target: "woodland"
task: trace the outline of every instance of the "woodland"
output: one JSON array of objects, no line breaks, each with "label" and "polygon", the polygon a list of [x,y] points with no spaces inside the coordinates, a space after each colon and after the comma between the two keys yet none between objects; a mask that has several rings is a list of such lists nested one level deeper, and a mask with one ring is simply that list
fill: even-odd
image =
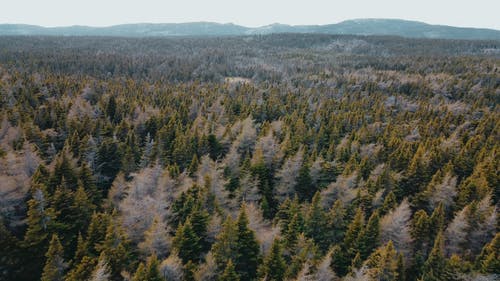
[{"label": "woodland", "polygon": [[389,37],[307,34],[277,34],[252,36],[155,38],[0,36],[0,280],[91,281],[105,280],[198,281],[363,281],[374,280],[431,281],[436,280],[491,281],[500,279],[500,220],[498,214],[500,194],[500,41],[469,41]]}]

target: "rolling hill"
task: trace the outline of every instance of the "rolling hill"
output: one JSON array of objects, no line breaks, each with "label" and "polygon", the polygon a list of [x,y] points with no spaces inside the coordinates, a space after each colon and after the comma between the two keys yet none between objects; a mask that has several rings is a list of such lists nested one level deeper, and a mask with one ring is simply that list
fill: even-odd
[{"label": "rolling hill", "polygon": [[385,35],[415,38],[432,38],[478,40],[500,40],[500,31],[492,29],[464,28],[440,25],[432,25],[421,22],[395,19],[358,19],[344,21],[336,24],[320,25],[308,25],[296,26],[281,24],[274,24],[253,28],[241,26],[229,23],[224,24],[209,22],[175,23],[147,23],[127,24],[104,27],[77,26],[55,27],[45,27],[33,25],[15,24],[0,24],[0,35],[42,35],[65,36],[108,36],[131,37],[196,36],[227,36],[250,35],[281,33],[312,33],[335,34],[370,35]]}]

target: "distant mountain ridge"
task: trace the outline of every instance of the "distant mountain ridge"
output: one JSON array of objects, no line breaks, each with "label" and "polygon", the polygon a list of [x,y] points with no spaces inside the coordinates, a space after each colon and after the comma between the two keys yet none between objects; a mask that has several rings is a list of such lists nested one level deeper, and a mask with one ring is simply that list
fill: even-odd
[{"label": "distant mountain ridge", "polygon": [[385,35],[418,38],[462,39],[471,40],[500,40],[500,30],[476,28],[468,28],[427,24],[422,22],[394,19],[355,19],[334,24],[320,25],[299,25],[295,26],[283,24],[273,24],[254,28],[237,25],[231,23],[225,24],[210,22],[173,23],[144,23],[116,25],[107,27],[74,26],[58,27],[43,27],[34,25],[16,24],[0,24],[0,35],[28,35],[79,36],[109,36],[132,37],[175,36],[227,36],[252,35],[278,33],[312,33],[366,35]]}]

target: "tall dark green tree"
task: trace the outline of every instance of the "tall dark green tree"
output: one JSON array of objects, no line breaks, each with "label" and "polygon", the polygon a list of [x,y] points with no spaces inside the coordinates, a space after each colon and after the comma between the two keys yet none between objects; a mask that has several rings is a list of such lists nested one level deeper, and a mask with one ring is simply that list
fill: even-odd
[{"label": "tall dark green tree", "polygon": [[446,258],[444,256],[444,241],[443,236],[441,232],[439,232],[435,240],[434,245],[423,267],[423,272],[420,280],[425,281],[451,280],[451,275]]},{"label": "tall dark green tree", "polygon": [[188,218],[184,224],[178,227],[173,241],[173,245],[178,252],[179,257],[186,263],[190,261],[195,262],[199,261],[201,253],[201,249],[200,238],[196,234],[193,228],[190,218]]},{"label": "tall dark green tree", "polygon": [[278,239],[275,239],[271,247],[270,252],[264,261],[261,270],[261,274],[266,280],[273,281],[280,281],[284,280],[285,276],[286,269],[286,265],[285,261],[283,257],[283,252],[282,248],[281,243]]},{"label": "tall dark green tree", "polygon": [[134,275],[132,279],[132,281],[161,281],[165,280],[161,277],[158,267],[159,269],[159,264],[157,259],[154,255],[150,257],[147,260],[146,264],[142,263],[140,263],[137,270]]},{"label": "tall dark green tree", "polygon": [[63,248],[59,240],[58,236],[54,233],[50,242],[48,250],[46,254],[46,262],[43,271],[41,279],[43,281],[64,281],[64,274],[68,264],[65,263],[63,258],[64,254]]},{"label": "tall dark green tree", "polygon": [[235,269],[242,280],[251,280],[255,279],[260,257],[260,248],[254,233],[255,232],[248,227],[248,218],[247,218],[245,205],[242,205],[237,221],[236,220],[237,236],[236,241],[237,245],[236,252]]},{"label": "tall dark green tree", "polygon": [[239,275],[238,275],[232,262],[232,260],[229,260],[226,267],[218,279],[218,281],[239,281],[240,279]]}]

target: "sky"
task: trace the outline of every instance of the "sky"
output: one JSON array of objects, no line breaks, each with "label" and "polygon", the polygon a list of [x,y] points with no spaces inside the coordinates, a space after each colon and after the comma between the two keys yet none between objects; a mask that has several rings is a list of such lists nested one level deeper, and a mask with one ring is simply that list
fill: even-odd
[{"label": "sky", "polygon": [[142,0],[135,1],[129,0],[0,0],[0,23],[20,23],[47,26],[87,25],[92,26],[105,26],[128,23],[171,23],[201,21],[209,21],[223,23],[233,23],[250,27],[261,26],[274,23],[279,23],[295,25],[336,23],[347,19],[368,18],[394,18],[423,21],[432,24],[440,24],[464,27],[475,27],[500,29],[500,0],[373,0],[308,0],[304,1],[288,0]]}]

